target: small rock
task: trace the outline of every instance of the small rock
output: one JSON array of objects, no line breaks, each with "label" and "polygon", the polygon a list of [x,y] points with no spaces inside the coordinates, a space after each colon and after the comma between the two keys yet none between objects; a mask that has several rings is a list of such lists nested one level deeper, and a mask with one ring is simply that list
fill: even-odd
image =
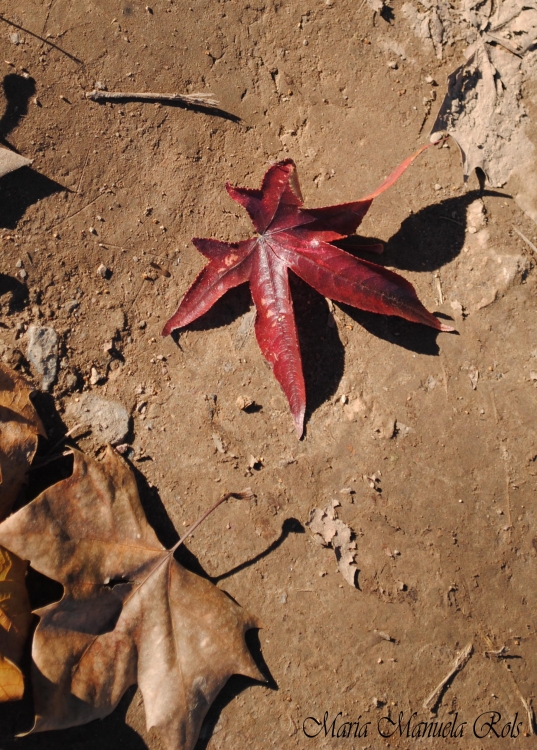
[{"label": "small rock", "polygon": [[126,316],[123,310],[119,309],[110,310],[102,322],[102,334],[104,339],[113,339],[126,328],[127,321]]},{"label": "small rock", "polygon": [[146,321],[142,321],[138,324],[138,328],[141,330],[143,330],[145,329],[147,325]]},{"label": "small rock", "polygon": [[19,269],[23,267],[23,261],[20,259],[18,259],[15,265],[17,269],[18,267]]},{"label": "small rock", "polygon": [[250,455],[248,461],[247,467],[249,470],[256,469],[254,470],[259,470],[262,468],[263,464],[263,458]]},{"label": "small rock", "polygon": [[435,191],[439,191],[443,188],[442,187],[439,183],[435,184],[434,187]]},{"label": "small rock", "polygon": [[388,67],[392,69],[397,70],[398,68],[398,63],[395,61],[392,61],[388,62]]},{"label": "small rock", "polygon": [[77,376],[73,373],[68,373],[65,378],[65,387],[67,391],[72,392],[77,388],[78,384],[78,380]]},{"label": "small rock", "polygon": [[19,45],[21,41],[21,39],[20,35],[16,32],[15,32],[9,35],[10,42],[15,45]]},{"label": "small rock", "polygon": [[236,404],[238,409],[241,410],[245,410],[251,406],[252,406],[253,402],[253,400],[247,396],[239,396],[236,400]]},{"label": "small rock", "polygon": [[20,279],[24,281],[27,277],[28,275],[25,269],[21,269],[17,274]]},{"label": "small rock", "polygon": [[91,368],[90,380],[90,384],[92,385],[96,385],[102,381],[103,379],[95,367]]},{"label": "small rock", "polygon": [[129,415],[126,409],[121,403],[103,398],[90,393],[82,394],[79,401],[71,401],[67,406],[65,414],[67,421],[90,428],[94,437],[100,442],[115,445],[123,442],[129,430]]},{"label": "small rock", "polygon": [[432,133],[430,137],[430,143],[435,144],[442,140],[447,135],[446,131],[437,131],[433,133]]},{"label": "small rock", "polygon": [[90,226],[88,230],[92,235],[97,235],[97,233],[96,229],[92,226]]},{"label": "small rock", "polygon": [[111,274],[110,270],[103,264],[101,263],[98,268],[97,271],[98,275],[105,279],[109,278]]},{"label": "small rock", "polygon": [[27,358],[37,371],[42,377],[41,389],[45,391],[49,391],[56,377],[58,369],[58,338],[57,334],[53,328],[35,325],[31,325],[28,329],[28,339]]},{"label": "small rock", "polygon": [[9,366],[14,369],[16,369],[21,365],[23,361],[23,356],[19,349],[14,349],[9,346],[2,341],[0,341],[0,357],[1,361]]},{"label": "small rock", "polygon": [[530,380],[533,381],[537,381],[537,372],[535,371],[530,371]]},{"label": "small rock", "polygon": [[77,309],[80,305],[80,303],[76,300],[70,300],[69,302],[65,303],[64,308],[70,313]]}]

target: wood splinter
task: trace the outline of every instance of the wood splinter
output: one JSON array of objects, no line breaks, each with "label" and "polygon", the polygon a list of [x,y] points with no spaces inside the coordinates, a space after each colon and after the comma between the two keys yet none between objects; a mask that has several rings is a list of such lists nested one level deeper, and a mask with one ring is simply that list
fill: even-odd
[{"label": "wood splinter", "polygon": [[181,102],[190,105],[206,107],[219,107],[219,102],[214,97],[213,93],[177,94],[164,94],[149,92],[111,92],[95,89],[86,93],[86,98],[93,101],[120,100],[127,99],[141,101],[150,101]]},{"label": "wood splinter", "polygon": [[458,655],[454,661],[448,673],[423,703],[423,707],[433,712],[439,702],[445,688],[450,681],[466,664],[469,660],[473,652],[473,644],[469,643]]}]

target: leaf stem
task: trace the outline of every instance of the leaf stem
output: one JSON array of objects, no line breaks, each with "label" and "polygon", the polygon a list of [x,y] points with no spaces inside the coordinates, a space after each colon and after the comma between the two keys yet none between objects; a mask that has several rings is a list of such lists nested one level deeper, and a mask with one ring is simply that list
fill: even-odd
[{"label": "leaf stem", "polygon": [[250,499],[254,497],[254,494],[250,488],[247,488],[241,492],[231,492],[225,494],[192,525],[173,547],[169,551],[172,555],[176,550],[194,531],[206,518],[224,502],[230,498],[233,497],[237,499]]}]

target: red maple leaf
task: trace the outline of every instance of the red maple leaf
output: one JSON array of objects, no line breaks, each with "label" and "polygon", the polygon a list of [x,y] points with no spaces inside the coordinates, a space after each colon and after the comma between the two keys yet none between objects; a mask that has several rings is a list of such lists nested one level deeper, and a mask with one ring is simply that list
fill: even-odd
[{"label": "red maple leaf", "polygon": [[324,296],[366,311],[397,316],[444,331],[454,330],[443,324],[421,304],[412,285],[399,275],[381,266],[356,257],[331,244],[355,232],[375,197],[391,186],[429,143],[406,160],[372,193],[359,201],[313,209],[304,209],[294,162],[289,158],[268,168],[260,190],[226,186],[229,195],[246,209],[258,234],[253,238],[235,243],[227,243],[212,239],[193,238],[193,243],[210,261],[187,291],[177,310],[164,327],[162,336],[187,325],[205,313],[229,289],[248,281],[257,312],[255,326],[257,340],[288,400],[299,438],[303,431],[306,398],[300,351],[289,284],[289,269]]}]

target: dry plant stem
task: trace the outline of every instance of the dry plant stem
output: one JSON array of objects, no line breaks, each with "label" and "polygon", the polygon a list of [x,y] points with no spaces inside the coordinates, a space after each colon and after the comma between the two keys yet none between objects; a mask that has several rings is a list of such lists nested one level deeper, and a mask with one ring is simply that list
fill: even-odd
[{"label": "dry plant stem", "polygon": [[533,251],[537,254],[537,246],[532,242],[520,231],[515,227],[513,227],[514,231],[520,236]]},{"label": "dry plant stem", "polygon": [[127,601],[138,592],[141,588],[162,566],[172,559],[175,552],[203,521],[216,509],[224,502],[231,497],[239,499],[249,499],[255,496],[249,487],[247,489],[241,492],[232,492],[224,494],[219,500],[196,521],[171,549],[164,551],[165,553],[155,566],[149,572],[146,576],[133,591],[125,601]]},{"label": "dry plant stem", "polygon": [[239,500],[250,500],[254,495],[251,489],[248,487],[241,492],[227,492],[208,510],[198,519],[170,550],[170,555],[172,555],[179,546],[197,529],[200,524],[204,522],[207,517],[223,503],[231,497],[233,497]]},{"label": "dry plant stem", "polygon": [[[527,700],[522,693],[513,673],[509,665],[505,660],[510,650],[504,645],[502,648],[497,651],[488,650],[484,652],[487,657],[493,656],[499,661],[501,661],[504,667],[510,675],[512,682],[517,693],[526,712],[528,723],[528,730],[531,735],[536,735],[535,719],[535,715],[531,704],[531,700]],[[485,639],[490,648],[493,648],[493,643],[489,637],[485,635]]]},{"label": "dry plant stem", "polygon": [[218,107],[219,103],[211,93],[204,94],[198,93],[190,95],[174,94],[164,94],[148,92],[111,92],[98,90],[94,90],[86,93],[86,98],[95,101],[117,100],[126,99],[146,101],[182,102],[186,104],[208,107]]},{"label": "dry plant stem", "polygon": [[220,499],[195,522],[179,540],[170,551],[172,555],[176,550],[212,512],[224,502],[230,498],[233,497],[237,499],[250,499],[254,497],[254,494],[250,488],[248,488],[241,492],[232,492],[224,494]]},{"label": "dry plant stem", "polygon": [[40,469],[48,464],[67,456],[72,455],[73,451],[71,450],[67,450],[61,453],[52,455],[45,458],[41,461],[35,463],[29,468],[29,472]]},{"label": "dry plant stem", "polygon": [[68,57],[69,58],[80,65],[84,62],[68,52],[52,42],[48,39],[45,38],[14,22],[2,15],[0,15],[0,19],[9,25],[30,35],[44,43],[52,47]]},{"label": "dry plant stem", "polygon": [[[70,437],[78,431],[78,430],[84,426],[81,424],[76,424],[76,425],[67,432],[66,432],[64,436],[47,451],[47,455],[50,454],[60,446],[66,439]],[[89,431],[85,427],[84,432]]]},{"label": "dry plant stem", "polygon": [[462,652],[458,655],[453,663],[451,668],[448,673],[423,703],[423,707],[433,712],[439,701],[446,686],[456,673],[457,674],[464,667],[469,660],[473,652],[473,644],[469,643]]}]

